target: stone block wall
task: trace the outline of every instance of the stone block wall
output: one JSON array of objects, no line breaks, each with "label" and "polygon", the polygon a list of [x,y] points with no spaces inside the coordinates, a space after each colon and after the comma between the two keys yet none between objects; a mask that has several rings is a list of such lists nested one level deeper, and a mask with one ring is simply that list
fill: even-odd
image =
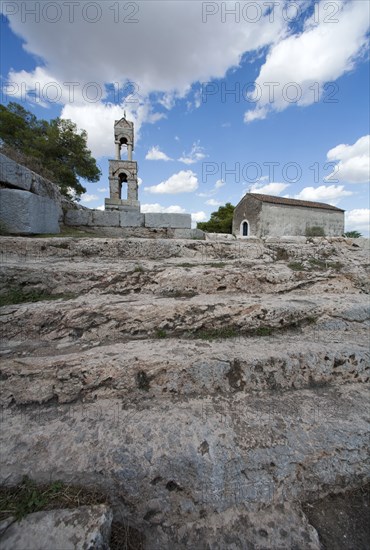
[{"label": "stone block wall", "polygon": [[119,211],[81,210],[71,210],[66,213],[64,221],[65,225],[77,227],[113,227],[130,228],[144,228],[153,230],[157,229],[159,230],[166,229],[176,231],[179,239],[183,234],[183,238],[189,238],[191,227],[191,214],[166,214],[161,213],[141,214],[139,210]]},{"label": "stone block wall", "polygon": [[46,197],[61,205],[64,197],[62,195],[57,185],[22,165],[14,161],[8,157],[0,153],[0,182],[7,187],[29,191],[37,195]]},{"label": "stone block wall", "polygon": [[175,213],[171,214],[165,213],[146,213],[145,216],[145,227],[155,228],[166,227],[176,229],[191,229],[191,214],[181,214]]},{"label": "stone block wall", "polygon": [[[0,211],[0,223],[4,230],[10,233],[25,234],[60,233],[58,220],[67,226],[93,229],[97,228],[119,233],[123,236],[129,236],[130,232],[154,238],[157,234],[169,238],[192,238],[191,219],[191,214],[167,213],[140,213],[139,203],[128,205],[122,210],[122,201],[108,200],[110,209],[104,210],[94,210],[84,209],[65,199],[56,185],[39,175],[0,153],[0,181],[2,205]],[[199,234],[196,238],[203,238]],[[117,205],[117,210],[112,209]]]},{"label": "stone block wall", "polygon": [[59,233],[60,231],[58,220],[59,216],[59,209],[57,203],[49,198],[40,196],[20,189],[8,189],[2,188],[0,191],[0,222],[3,230],[9,233],[20,234],[34,234]]},{"label": "stone block wall", "polygon": [[31,234],[60,233],[59,223],[63,218],[63,208],[68,202],[69,208],[73,203],[62,195],[57,185],[6,156],[0,153],[0,181],[1,193],[0,222],[2,229],[9,233],[20,234]]}]

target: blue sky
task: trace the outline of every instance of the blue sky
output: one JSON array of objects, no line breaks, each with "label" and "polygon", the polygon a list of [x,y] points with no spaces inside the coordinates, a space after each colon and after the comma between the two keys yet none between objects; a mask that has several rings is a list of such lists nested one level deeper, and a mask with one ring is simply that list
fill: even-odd
[{"label": "blue sky", "polygon": [[108,159],[114,156],[113,122],[127,112],[127,117],[135,122],[136,139],[134,157],[138,161],[140,182],[139,197],[143,211],[191,212],[194,222],[207,220],[211,212],[227,201],[236,205],[245,192],[252,191],[331,203],[346,210],[346,229],[357,229],[367,236],[369,229],[369,72],[368,38],[369,3],[363,0],[246,2],[156,1],[119,2],[115,1],[38,2],[17,0],[2,2],[1,57],[2,102],[18,101],[41,118],[68,117],[88,132],[88,143],[103,172],[100,183],[83,183],[88,190],[81,203],[91,208],[101,208],[108,193]]}]

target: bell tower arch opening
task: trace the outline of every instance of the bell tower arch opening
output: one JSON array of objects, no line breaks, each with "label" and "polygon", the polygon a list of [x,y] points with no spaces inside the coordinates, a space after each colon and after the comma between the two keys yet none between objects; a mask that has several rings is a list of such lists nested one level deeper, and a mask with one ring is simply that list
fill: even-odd
[{"label": "bell tower arch opening", "polygon": [[[122,200],[124,194],[127,198],[127,186],[128,180],[127,175],[125,172],[121,172],[123,173],[120,173],[118,178],[119,182],[119,199]],[[124,193],[123,194],[123,190],[124,188],[126,192]]]}]

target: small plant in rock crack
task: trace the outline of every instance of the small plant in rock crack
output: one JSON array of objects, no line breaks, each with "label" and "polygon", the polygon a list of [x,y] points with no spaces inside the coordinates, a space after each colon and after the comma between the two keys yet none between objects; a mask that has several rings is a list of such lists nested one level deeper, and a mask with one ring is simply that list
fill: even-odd
[{"label": "small plant in rock crack", "polygon": [[54,295],[49,294],[46,290],[34,288],[35,289],[17,288],[10,288],[7,293],[0,296],[0,307],[10,305],[14,305],[23,303],[27,303],[43,301],[50,301],[62,299],[65,300],[74,299],[77,295],[70,293]]},{"label": "small plant in rock crack", "polygon": [[325,260],[321,260],[316,258],[309,258],[310,268],[311,269],[323,270],[334,269],[335,271],[339,271],[342,269],[343,265],[340,261],[334,262],[329,262]]},{"label": "small plant in rock crack", "polygon": [[14,516],[18,521],[28,514],[42,510],[48,510],[60,508],[74,508],[86,504],[99,504],[107,501],[106,496],[95,491],[72,486],[66,484],[61,481],[54,481],[48,484],[39,484],[25,475],[19,485],[10,487],[4,486],[0,487],[0,520],[4,519],[10,515]]},{"label": "small plant in rock crack", "polygon": [[294,271],[304,271],[304,266],[302,263],[302,262],[293,261],[288,264],[288,267]]},{"label": "small plant in rock crack", "polygon": [[270,336],[272,333],[272,328],[270,327],[259,327],[255,330],[255,334],[258,336]]},{"label": "small plant in rock crack", "polygon": [[239,331],[234,327],[221,327],[223,328],[202,329],[195,332],[189,335],[190,338],[205,340],[212,340],[234,338],[240,336]]},{"label": "small plant in rock crack", "polygon": [[167,334],[165,330],[161,329],[157,329],[154,336],[157,339],[163,339],[167,337]]}]

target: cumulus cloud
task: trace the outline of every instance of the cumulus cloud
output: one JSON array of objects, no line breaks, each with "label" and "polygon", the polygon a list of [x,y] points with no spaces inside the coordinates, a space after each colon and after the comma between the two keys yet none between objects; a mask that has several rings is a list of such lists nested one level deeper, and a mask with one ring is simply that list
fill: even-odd
[{"label": "cumulus cloud", "polygon": [[181,171],[177,173],[172,175],[171,177],[157,185],[143,188],[144,190],[151,193],[162,194],[168,193],[169,194],[186,193],[195,191],[198,187],[198,180],[196,174],[190,170],[185,171]]},{"label": "cumulus cloud", "polygon": [[146,155],[145,159],[148,160],[159,160],[168,161],[172,160],[166,153],[162,152],[159,148],[159,146],[153,146],[148,152]]},{"label": "cumulus cloud", "polygon": [[217,207],[218,206],[222,206],[223,204],[223,203],[214,199],[210,199],[206,201],[207,206],[208,205]]},{"label": "cumulus cloud", "polygon": [[105,193],[105,192],[109,192],[109,189],[106,187],[101,187],[103,188],[98,188],[98,192]]},{"label": "cumulus cloud", "polygon": [[370,209],[366,208],[360,209],[354,209],[346,212],[345,217],[346,231],[356,230],[364,234],[364,233],[368,234],[370,229]]},{"label": "cumulus cloud", "polygon": [[253,121],[256,120],[265,120],[268,114],[268,109],[265,107],[257,107],[257,108],[245,112],[244,117],[244,122],[248,123]]},{"label": "cumulus cloud", "polygon": [[279,195],[290,185],[288,184],[281,183],[275,182],[270,183],[265,185],[261,185],[260,183],[253,184],[250,189],[250,193],[255,193],[271,195]]},{"label": "cumulus cloud", "polygon": [[370,179],[370,135],[366,135],[357,140],[353,145],[340,144],[327,152],[327,159],[330,161],[339,161],[334,170],[326,179],[328,181],[335,179],[351,183],[367,183]]},{"label": "cumulus cloud", "polygon": [[306,187],[293,197],[302,200],[315,201],[327,203],[334,205],[336,205],[342,197],[346,197],[354,194],[350,191],[346,191],[343,185],[333,185],[327,186],[323,185],[318,187]]},{"label": "cumulus cloud", "polygon": [[190,165],[195,163],[205,158],[204,148],[200,146],[199,142],[194,142],[191,151],[188,153],[183,153],[183,156],[178,159],[179,161],[188,165]]},{"label": "cumulus cloud", "polygon": [[[277,10],[271,22],[268,6],[263,6],[261,18],[255,22],[239,22],[229,17],[226,25],[219,14],[204,21],[202,3],[180,0],[173,2],[158,0],[154,2],[138,1],[131,3],[98,1],[89,3],[79,2],[35,2],[35,10],[40,12],[39,16],[27,13],[26,3],[22,0],[1,3],[0,9],[8,18],[12,31],[24,40],[24,49],[38,60],[39,64],[33,71],[11,71],[8,76],[7,94],[9,99],[26,94],[30,101],[36,88],[39,104],[46,106],[49,101],[65,106],[61,116],[72,120],[88,131],[90,147],[96,157],[112,155],[112,151],[106,127],[111,130],[111,115],[115,107],[133,113],[149,98],[163,109],[171,110],[178,98],[184,98],[192,89],[192,84],[224,77],[230,68],[239,66],[243,54],[271,45],[285,35],[287,26],[281,11]],[[166,117],[163,113],[151,114],[150,109],[141,109],[134,121],[138,132],[138,124],[154,121],[154,117]],[[199,89],[193,93],[192,103],[197,108],[202,101]],[[184,155],[191,163],[199,159]],[[104,105],[110,101],[114,106]]]},{"label": "cumulus cloud", "polygon": [[[245,122],[250,122],[257,119],[264,119],[272,109],[280,111],[295,103],[302,106],[311,104],[319,100],[324,90],[325,83],[334,81],[353,68],[356,60],[364,51],[366,47],[370,6],[369,2],[356,1],[352,2],[332,2],[333,6],[339,10],[335,15],[336,22],[329,22],[322,7],[317,23],[313,17],[306,21],[304,31],[299,34],[292,34],[272,46],[256,80],[256,89],[248,95],[249,100],[255,104],[255,108],[245,113]],[[335,98],[335,89],[331,88],[332,92]]]},{"label": "cumulus cloud", "polygon": [[207,221],[207,216],[205,212],[201,211],[194,213],[191,214],[192,220],[192,221],[197,222]]},{"label": "cumulus cloud", "polygon": [[91,194],[86,194],[88,193],[81,195],[81,203],[83,203],[87,204],[93,202],[97,200],[99,200],[99,198],[97,195]]},{"label": "cumulus cloud", "polygon": [[207,197],[214,196],[218,191],[221,188],[225,185],[225,181],[220,179],[218,180],[217,180],[214,186],[210,191],[206,192],[197,193],[198,196],[201,197]]},{"label": "cumulus cloud", "polygon": [[215,189],[218,189],[224,186],[225,185],[225,181],[220,179],[221,180],[217,180],[215,184]]},{"label": "cumulus cloud", "polygon": [[[162,100],[170,106],[173,93],[182,94],[188,92],[190,83],[217,78],[222,78],[230,67],[237,66],[243,53],[267,46],[283,36],[287,25],[280,10],[277,10],[271,23],[267,5],[263,7],[262,17],[257,22],[238,22],[229,17],[226,25],[219,13],[205,21],[202,15],[202,4],[180,0],[173,2],[162,0],[151,2],[137,0],[132,6],[131,14],[124,1],[110,3],[102,0],[94,2],[90,10],[84,10],[84,3],[79,3],[72,9],[68,2],[61,3],[59,20],[51,21],[55,8],[41,14],[41,23],[31,16],[27,16],[27,24],[24,24],[24,1],[14,0],[15,9],[9,19],[12,30],[24,39],[26,50],[44,60],[52,76],[59,81],[95,82],[99,74],[99,84],[132,81],[137,84],[139,93],[145,96],[150,92],[161,91],[170,95]],[[42,11],[42,2],[37,5]]]},{"label": "cumulus cloud", "polygon": [[[115,153],[113,127],[114,121],[122,118],[123,114],[123,106],[110,103],[106,104],[101,103],[92,105],[87,103],[83,105],[77,104],[68,104],[64,106],[61,114],[61,118],[73,120],[77,124],[78,128],[87,130],[88,136],[88,146],[91,150],[94,157],[98,158],[104,156],[109,156],[113,158]],[[146,102],[133,109],[126,109],[128,119],[134,122],[136,138],[140,132],[141,127],[144,122],[153,123],[157,121],[162,115],[153,112],[150,103]]]},{"label": "cumulus cloud", "polygon": [[141,204],[141,212],[144,213],[186,213],[185,209],[177,205],[172,205],[168,207],[163,206],[158,203],[149,203],[145,204]]}]

